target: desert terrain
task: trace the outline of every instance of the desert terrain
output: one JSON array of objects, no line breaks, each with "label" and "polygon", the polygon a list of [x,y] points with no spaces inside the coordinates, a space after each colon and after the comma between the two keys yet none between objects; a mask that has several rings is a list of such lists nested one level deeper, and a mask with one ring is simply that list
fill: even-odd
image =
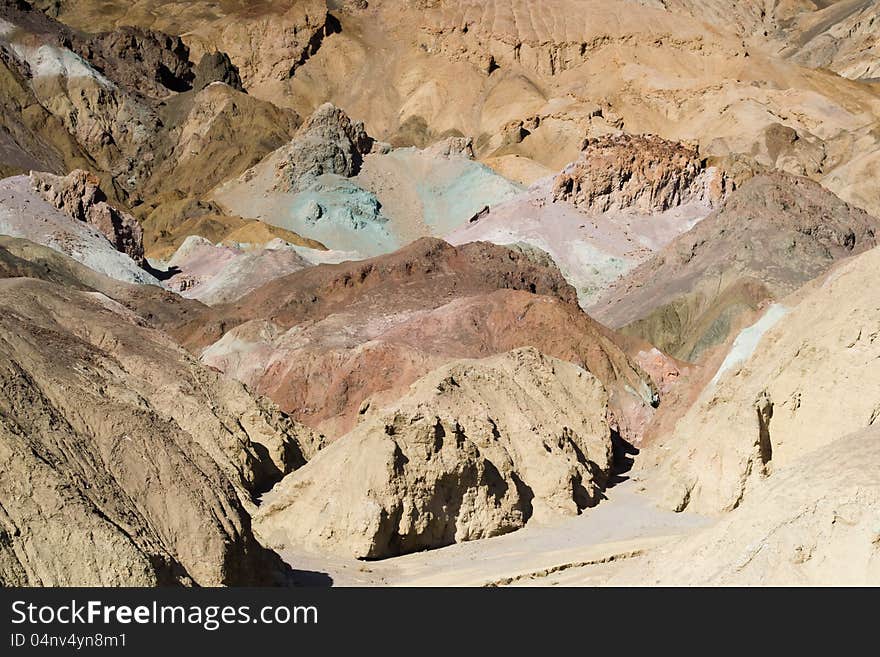
[{"label": "desert terrain", "polygon": [[869,0],[222,0],[0,0],[0,500],[0,586],[880,586],[880,3]]}]

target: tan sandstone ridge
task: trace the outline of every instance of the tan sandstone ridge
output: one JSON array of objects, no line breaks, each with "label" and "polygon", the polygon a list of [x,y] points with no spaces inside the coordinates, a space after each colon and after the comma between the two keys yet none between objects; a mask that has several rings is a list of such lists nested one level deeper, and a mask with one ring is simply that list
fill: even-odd
[{"label": "tan sandstone ridge", "polygon": [[[313,98],[313,105],[328,99],[366,122],[368,130],[379,139],[422,146],[449,134],[473,135],[479,157],[507,161],[519,157],[556,171],[575,158],[584,135],[596,137],[608,132],[653,133],[668,139],[697,142],[705,156],[765,161],[765,131],[776,123],[792,129],[803,142],[815,141],[823,153],[818,168],[813,153],[799,154],[784,165],[794,174],[806,170],[848,200],[876,213],[878,200],[874,192],[854,180],[869,181],[876,166],[877,92],[868,84],[853,82],[824,71],[805,68],[780,57],[777,47],[761,34],[795,14],[794,9],[764,23],[765,2],[739,3],[733,11],[727,3],[686,3],[685,12],[666,3],[639,3],[628,0],[584,2],[557,0],[543,3],[540,12],[529,11],[528,3],[512,1],[476,2],[464,0],[425,5],[389,1],[372,3],[365,11],[339,13],[343,31],[330,37],[291,81],[292,97]],[[382,94],[364,93],[382,79]],[[518,136],[510,142],[510,125]],[[729,14],[736,13],[742,20],[732,21]]]},{"label": "tan sandstone ridge", "polygon": [[266,402],[251,396],[242,386],[204,368],[139,316],[102,294],[26,278],[0,280],[0,377],[0,450],[5,464],[0,479],[2,551],[0,577],[4,585],[213,585],[281,582],[279,564],[253,539],[248,511],[254,507],[252,499],[313,453],[317,439]]},{"label": "tan sandstone ridge", "polygon": [[831,438],[824,448],[808,455],[796,458],[755,488],[742,505],[710,528],[654,551],[642,561],[610,578],[607,583],[613,585],[706,586],[874,586],[880,583],[880,431],[873,427],[835,440]]},{"label": "tan sandstone ridge", "polygon": [[839,0],[835,2],[815,2],[820,11],[801,13],[776,36],[783,44],[782,55],[807,66],[828,68],[846,77],[856,79],[877,79],[880,75],[878,60],[880,49],[876,37],[877,24],[880,19],[880,6],[869,0]]},{"label": "tan sandstone ridge", "polygon": [[139,186],[142,194],[148,198],[157,197],[161,201],[164,195],[175,193],[189,197],[201,197],[220,182],[238,175],[259,161],[267,154],[288,141],[300,124],[299,115],[259,100],[220,82],[215,82],[198,91],[194,90],[179,94],[169,99],[159,108],[163,126],[155,146],[155,164],[148,179]]},{"label": "tan sandstone ridge", "polygon": [[778,172],[749,179],[724,205],[619,281],[588,311],[602,322],[643,338],[664,351],[685,360],[695,361],[742,328],[742,320],[771,300],[781,298],[833,266],[838,261],[876,246],[880,220],[844,202],[812,181]]},{"label": "tan sandstone ridge", "polygon": [[274,85],[289,79],[319,46],[322,38],[335,29],[328,20],[326,3],[322,0],[295,0],[291,3],[274,0],[225,0],[215,3],[202,2],[182,3],[169,0],[140,0],[123,4],[75,1],[35,0],[34,5],[76,27],[87,31],[110,30],[121,26],[135,25],[173,34],[186,34],[188,43],[194,48],[196,57],[219,50],[228,52],[239,70],[247,88],[265,86],[274,90]]},{"label": "tan sandstone ridge", "polygon": [[200,56],[178,37],[139,27],[126,26],[95,34],[101,22],[91,22],[87,32],[77,32],[20,3],[5,0],[0,5],[0,41],[4,79],[10,95],[4,105],[3,124],[9,133],[0,143],[0,167],[11,172],[33,169],[62,173],[77,167],[99,174],[109,197],[127,203],[144,225],[147,250],[153,250],[153,244],[181,235],[177,224],[204,214],[217,214],[217,207],[205,212],[201,199],[214,185],[239,174],[288,141],[300,122],[297,113],[243,93],[237,71],[225,53],[210,51],[196,67],[188,58]]},{"label": "tan sandstone ridge", "polygon": [[166,330],[199,315],[205,308],[201,303],[183,298],[161,287],[144,285],[116,280],[90,268],[54,249],[23,239],[0,235],[0,278],[29,278],[47,281],[72,289],[100,293],[134,313],[151,327]]},{"label": "tan sandstone ridge", "polygon": [[840,265],[790,299],[784,299],[773,323],[763,326],[757,345],[734,349],[715,381],[709,384],[672,433],[660,442],[642,464],[646,471],[645,486],[672,508],[714,513],[736,508],[761,480],[809,452],[829,453],[833,440],[875,425],[880,415],[880,382],[876,362],[880,348],[877,330],[880,309],[873,282],[880,259],[880,249],[875,248]]},{"label": "tan sandstone ridge", "polygon": [[106,196],[99,186],[100,180],[94,175],[82,170],[75,170],[65,177],[57,176],[48,173],[32,172],[30,177],[36,191],[52,205],[68,214],[74,221],[82,221],[96,227],[114,246],[117,250],[129,256],[139,265],[145,265],[142,228],[135,218],[108,203]]},{"label": "tan sandstone ridge", "polygon": [[606,419],[607,394],[598,379],[577,366],[544,356],[532,349],[523,349],[482,360],[451,363],[415,382],[405,396],[388,408],[370,410],[358,426],[266,495],[257,518],[257,531],[276,550],[294,545],[361,558],[381,558],[511,532],[533,518],[540,521],[557,514],[574,514],[598,502],[612,463],[611,431]]}]

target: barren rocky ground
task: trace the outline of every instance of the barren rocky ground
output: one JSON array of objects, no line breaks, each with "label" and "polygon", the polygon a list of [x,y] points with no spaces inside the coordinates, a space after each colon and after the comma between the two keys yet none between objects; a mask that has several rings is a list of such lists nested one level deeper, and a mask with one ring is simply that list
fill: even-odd
[{"label": "barren rocky ground", "polygon": [[76,0],[0,0],[0,481],[0,586],[437,585],[475,586],[880,584],[880,484],[878,480],[880,268],[880,10],[874,1],[558,0],[278,0],[201,2]]}]

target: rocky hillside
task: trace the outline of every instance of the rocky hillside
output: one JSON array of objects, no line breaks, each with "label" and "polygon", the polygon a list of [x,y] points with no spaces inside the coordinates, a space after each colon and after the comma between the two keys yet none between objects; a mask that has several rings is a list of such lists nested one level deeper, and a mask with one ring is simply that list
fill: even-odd
[{"label": "rocky hillside", "polygon": [[272,548],[283,549],[292,542],[317,550],[375,559],[507,533],[523,526],[531,519],[546,520],[556,514],[573,514],[598,503],[612,466],[611,430],[606,419],[607,396],[601,383],[582,368],[524,349],[481,360],[456,362],[438,369],[414,383],[406,395],[387,408],[368,410],[359,425],[267,495],[257,519],[258,530]]},{"label": "rocky hillside", "polygon": [[878,59],[880,48],[875,37],[877,26],[880,22],[880,8],[876,3],[864,0],[847,0],[829,3],[816,3],[818,11],[802,13],[785,25],[777,37],[784,44],[783,55],[807,66],[827,68],[849,78],[875,80],[880,77],[880,65]]},{"label": "rocky hillside", "polygon": [[607,212],[611,210],[631,210],[643,214],[660,213],[693,201],[702,201],[712,204],[719,203],[726,194],[726,183],[722,174],[707,169],[696,150],[680,143],[672,143],[652,135],[622,136],[589,139],[582,145],[582,157],[553,179],[553,201],[569,201],[578,208],[591,212]]},{"label": "rocky hillside", "polygon": [[589,310],[599,320],[645,339],[666,352],[686,360],[697,360],[708,350],[724,342],[742,326],[742,317],[791,292],[833,266],[837,261],[875,247],[880,233],[880,220],[846,203],[808,179],[777,173],[748,180],[723,206],[614,285],[607,295]]},{"label": "rocky hillside", "polygon": [[615,338],[576,307],[574,293],[555,268],[535,264],[524,255],[500,247],[477,243],[455,248],[441,241],[425,239],[391,255],[358,263],[318,266],[283,277],[230,304],[214,308],[175,332],[206,362],[271,397],[300,420],[335,437],[350,429],[372,394],[389,401],[401,395],[416,378],[451,360],[477,357],[534,345],[549,355],[571,361],[595,374],[609,390],[615,426],[635,440],[651,412],[656,392],[652,381],[615,342]]},{"label": "rocky hillside", "polygon": [[780,312],[758,329],[757,340],[744,343],[742,348],[731,352],[717,377],[712,381],[657,451],[657,469],[650,475],[653,489],[665,503],[675,508],[715,513],[736,508],[757,482],[807,453],[827,451],[835,439],[874,426],[880,414],[880,388],[875,365],[880,345],[876,326],[880,307],[871,281],[880,262],[880,249],[875,248],[838,266],[792,298],[782,299]]},{"label": "rocky hillside", "polygon": [[201,314],[205,308],[201,303],[185,299],[162,287],[125,282],[105,275],[65,255],[58,250],[23,239],[0,235],[0,278],[28,278],[42,280],[73,289],[103,295],[132,312],[153,328],[168,329]]},{"label": "rocky hillside", "polygon": [[[6,465],[0,480],[3,513],[0,579],[4,585],[131,585],[182,584],[221,585],[283,581],[283,567],[253,539],[248,511],[254,497],[299,464],[314,448],[313,438],[264,401],[251,397],[244,388],[200,366],[162,334],[147,327],[139,316],[103,294],[25,278],[0,280],[0,358],[2,365],[0,440]],[[4,260],[20,259],[4,250]]]},{"label": "rocky hillside", "polygon": [[0,0],[0,454],[0,585],[261,585],[333,580],[343,584],[862,583],[876,581],[876,479],[857,468],[872,463],[880,400],[877,376],[880,130],[876,2],[861,0],[285,0],[179,2],[168,0]]},{"label": "rocky hillside", "polygon": [[[875,427],[836,440],[823,449],[797,459],[779,470],[768,481],[760,483],[742,505],[714,526],[652,555],[637,566],[611,579],[613,585],[708,586],[861,586],[878,582],[877,554],[878,532],[875,519],[880,508],[880,437]],[[859,454],[858,465],[851,458],[854,453]]]},{"label": "rocky hillside", "polygon": [[230,212],[252,216],[316,238],[330,248],[371,256],[393,251],[420,237],[439,236],[461,225],[488,205],[515,197],[522,191],[519,186],[474,161],[473,140],[453,136],[427,149],[394,148],[373,139],[365,130],[362,122],[355,122],[344,112],[330,103],[320,106],[295,133],[293,139],[240,176],[216,189],[210,199]]},{"label": "rocky hillside", "polygon": [[0,233],[29,240],[50,247],[71,257],[96,271],[121,281],[159,286],[159,280],[143,267],[143,245],[140,225],[131,217],[102,201],[103,194],[88,174],[79,170],[66,179],[48,174],[35,174],[31,176],[17,176],[0,180]]}]

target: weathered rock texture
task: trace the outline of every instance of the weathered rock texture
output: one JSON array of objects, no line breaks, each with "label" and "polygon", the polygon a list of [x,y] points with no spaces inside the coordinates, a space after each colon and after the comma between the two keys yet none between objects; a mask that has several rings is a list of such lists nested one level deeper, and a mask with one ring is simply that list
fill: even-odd
[{"label": "weathered rock texture", "polygon": [[189,49],[181,38],[153,30],[127,26],[93,36],[87,40],[74,43],[72,48],[100,72],[110,76],[128,91],[156,98],[164,98],[174,92],[186,91],[192,87],[194,76],[193,67],[189,57]]},{"label": "weathered rock texture", "polygon": [[880,370],[876,367],[880,351],[880,305],[873,282],[880,262],[880,249],[876,248],[838,266],[827,277],[809,285],[799,302],[797,297],[781,302],[791,310],[764,334],[752,353],[747,353],[701,395],[676,428],[644,463],[650,487],[669,507],[711,513],[735,509],[759,481],[807,452],[833,453],[833,440],[876,424],[880,415]]},{"label": "weathered rock texture", "polygon": [[[525,244],[549,254],[575,289],[584,308],[592,306],[619,279],[711,213],[715,202],[694,190],[689,198],[664,210],[641,212],[640,203],[652,204],[652,184],[643,179],[640,184],[624,182],[630,162],[610,159],[601,164],[596,160],[590,160],[596,174],[635,193],[635,198],[611,191],[579,207],[575,204],[579,198],[571,192],[557,198],[560,189],[555,186],[562,179],[574,184],[576,179],[570,178],[578,167],[587,167],[588,159],[568,166],[558,178],[546,177],[531,185],[527,191],[484,209],[465,224],[444,237],[453,244],[484,240],[500,244]],[[579,184],[587,179],[578,177]]]},{"label": "weathered rock texture", "polygon": [[77,170],[64,177],[46,173],[31,172],[31,180],[35,189],[51,204],[68,214],[72,219],[90,224],[95,227],[121,252],[127,255],[140,265],[145,265],[143,239],[143,232],[140,225],[134,217],[110,205],[106,196],[99,186],[100,180],[94,175],[82,170]]},{"label": "weathered rock texture", "polygon": [[[300,121],[297,113],[245,95],[238,70],[226,54],[193,42],[190,32],[186,37],[170,36],[154,26],[138,25],[135,9],[123,27],[96,20],[81,34],[34,10],[11,10],[6,2],[0,6],[0,73],[9,73],[1,82],[9,101],[4,100],[0,120],[11,135],[0,138],[0,171],[44,170],[59,173],[82,167],[100,175],[106,195],[135,209],[142,220],[147,212],[164,215],[165,221],[144,223],[149,243],[161,236],[173,202],[186,198],[194,208],[211,187],[250,168],[268,153],[289,141]],[[190,45],[199,67],[190,63]],[[88,36],[100,27],[107,30]]]},{"label": "weathered rock texture", "polygon": [[426,150],[427,154],[443,157],[463,157],[469,159],[473,159],[476,157],[474,149],[473,139],[468,137],[449,137],[433,145]]},{"label": "weathered rock texture", "polygon": [[178,584],[218,585],[270,583],[274,578],[272,560],[253,538],[247,508],[254,508],[250,500],[302,462],[311,448],[311,434],[299,429],[271,405],[251,397],[243,387],[199,366],[163,334],[145,327],[142,319],[101,294],[70,290],[42,281],[19,278],[0,280],[0,449],[4,464],[0,478],[0,579],[4,585],[135,585]]},{"label": "weathered rock texture", "polygon": [[780,298],[832,267],[836,262],[876,246],[880,220],[848,204],[810,180],[777,172],[750,179],[719,209],[618,282],[589,312],[601,321],[641,337],[670,354],[688,360],[699,359],[708,349],[722,343],[740,327],[740,320],[769,300]]},{"label": "weathered rock texture", "polygon": [[193,88],[198,91],[214,82],[221,82],[239,91],[245,91],[238,69],[231,61],[228,55],[222,51],[204,54],[195,70]]},{"label": "weathered rock texture", "polygon": [[482,208],[522,194],[522,188],[475,160],[471,138],[451,137],[423,150],[411,148],[390,149],[387,144],[375,143],[331,105],[320,108],[292,142],[269,156],[235,180],[223,184],[212,193],[211,199],[231,213],[254,217],[317,239],[333,250],[354,252],[366,257],[389,253],[424,236],[440,237],[464,223]]},{"label": "weathered rock texture", "polygon": [[501,289],[525,290],[536,294],[553,296],[567,303],[576,303],[576,296],[557,269],[536,265],[528,257],[505,248],[485,243],[474,243],[455,248],[440,239],[424,238],[394,253],[367,260],[314,267],[274,281],[235,303],[212,310],[198,321],[183,327],[178,332],[187,346],[197,350],[212,344],[228,330],[247,321],[270,318],[284,327],[307,321],[318,321],[343,310],[353,309],[355,303],[371,304],[381,302],[390,306],[417,303],[424,307],[435,307],[450,298]]},{"label": "weathered rock texture", "polygon": [[0,278],[33,278],[55,283],[71,289],[91,292],[105,296],[137,315],[149,326],[161,329],[168,329],[197,316],[206,309],[201,303],[183,298],[161,287],[120,281],[98,272],[56,250],[27,240],[0,235]]},{"label": "weathered rock texture", "polygon": [[[41,105],[30,84],[29,69],[23,67],[6,33],[0,40],[0,122],[4,130],[0,130],[0,175],[5,176],[25,174],[30,170],[40,170],[60,172],[87,165],[87,158],[81,147],[67,130],[61,120]],[[0,19],[3,33],[16,30],[13,20],[22,18],[23,11],[14,0],[4,0],[0,5]]]},{"label": "weathered rock texture", "polygon": [[146,200],[137,210],[145,229],[148,251],[156,244],[176,239],[182,240],[191,233],[181,233],[181,225],[200,216],[223,213],[215,206],[199,199],[227,177],[239,175],[290,140],[301,121],[295,112],[282,109],[236,90],[227,84],[216,83],[199,90],[177,95],[164,105],[161,115],[164,128],[157,142],[155,160],[150,177],[141,185]]},{"label": "weathered rock texture", "polygon": [[[221,244],[229,246],[244,245],[251,247],[263,247],[275,240],[321,252],[328,251],[321,243],[303,237],[298,234],[258,220],[251,220],[240,217],[214,213],[215,208],[208,204],[197,207],[186,199],[163,206],[148,214],[146,220],[152,229],[158,229],[160,233],[145,232],[145,240],[153,238],[145,249],[147,257],[166,261],[175,254],[188,238],[195,237],[206,239],[213,244]],[[190,218],[182,218],[191,212]]]},{"label": "weathered rock texture", "polygon": [[530,518],[545,519],[557,514],[574,514],[597,503],[612,461],[611,433],[606,419],[607,396],[600,382],[580,367],[544,356],[532,349],[523,349],[483,360],[456,362],[417,380],[406,396],[389,408],[369,412],[361,424],[275,488],[264,500],[256,522],[260,535],[277,550],[294,545],[361,558],[381,558],[506,533],[522,527]]},{"label": "weathered rock texture", "polygon": [[785,47],[782,54],[806,66],[828,68],[843,76],[855,79],[880,79],[880,46],[876,37],[877,29],[880,24],[880,7],[874,2],[856,1],[848,2],[815,3],[819,9],[815,12],[805,12],[787,25],[776,37]]},{"label": "weathered rock texture", "polygon": [[[71,257],[96,271],[121,281],[159,286],[160,282],[144,269],[127,254],[120,251],[99,228],[85,221],[80,221],[48,201],[35,189],[33,180],[28,176],[17,176],[0,181],[0,234],[26,239],[52,248]],[[73,195],[70,199],[73,211],[80,211],[77,197]],[[59,185],[55,191],[62,189],[64,185]]]},{"label": "weathered rock texture", "polygon": [[690,202],[706,201],[712,204],[718,203],[726,196],[728,183],[723,174],[714,168],[707,168],[696,149],[651,135],[621,135],[589,139],[584,143],[582,156],[554,179],[552,200],[570,202],[583,211],[600,213],[615,210],[632,210],[645,214],[663,212]]},{"label": "weathered rock texture", "polygon": [[295,249],[280,240],[272,241],[263,248],[258,247],[245,249],[238,246],[215,245],[201,237],[191,235],[168,262],[170,272],[176,272],[167,282],[168,286],[187,298],[197,299],[202,302],[211,305],[233,302],[250,292],[275,279],[311,266]]},{"label": "weathered rock texture", "polygon": [[362,122],[355,123],[341,110],[328,103],[321,106],[304,122],[291,142],[278,154],[277,175],[282,178],[285,191],[303,188],[316,178],[324,174],[335,174],[347,178],[355,175],[360,171],[364,156],[372,150],[373,140],[366,132]]},{"label": "weathered rock texture", "polygon": [[880,431],[875,427],[829,443],[825,448],[795,461],[780,470],[754,490],[739,508],[710,528],[650,555],[645,561],[623,571],[608,583],[612,585],[719,586],[878,586],[880,578]]},{"label": "weathered rock texture", "polygon": [[196,57],[222,47],[241,70],[247,87],[270,86],[286,80],[318,50],[324,37],[338,29],[329,18],[326,2],[322,0],[298,0],[294,2],[277,2],[261,0],[257,2],[234,1],[209,4],[180,3],[167,0],[141,0],[120,4],[71,2],[67,0],[35,0],[35,5],[81,29],[94,30],[109,30],[121,24],[131,24],[172,34],[184,34]]},{"label": "weathered rock texture", "polygon": [[[87,155],[86,166],[113,179],[112,190],[120,195],[129,195],[152,165],[151,143],[162,126],[149,99],[142,95],[128,90],[123,82],[117,82],[98,70],[103,53],[112,58],[112,44],[96,41],[96,47],[108,49],[91,53],[97,59],[94,65],[77,52],[89,50],[82,36],[25,4],[10,10],[8,2],[0,6],[0,42],[6,65],[17,73],[34,99],[76,143],[76,151],[67,156]],[[147,77],[148,61],[138,62],[136,54],[126,50],[119,61],[120,81]],[[61,146],[57,134],[52,141]],[[149,87],[145,81],[140,86]]]},{"label": "weathered rock texture", "polygon": [[327,4],[322,0],[186,3],[163,0],[136,0],[124,6],[100,0],[45,0],[34,3],[78,29],[110,31],[123,24],[184,36],[194,60],[220,49],[228,52],[250,94],[307,115],[328,99],[367,124],[373,136],[397,145],[425,147],[450,135],[474,135],[477,154],[521,180],[535,181],[536,171],[546,175],[576,158],[583,136],[597,137],[610,132],[653,133],[674,141],[698,142],[703,155],[751,157],[760,146],[765,128],[781,123],[809,140],[819,137],[826,154],[820,167],[814,167],[813,152],[787,170],[812,176],[849,201],[880,214],[880,196],[871,184],[877,167],[876,103],[871,84],[852,84],[848,79],[801,65],[797,52],[854,78],[874,76],[873,30],[877,7],[865,2],[737,2],[660,1],[546,0],[537,13],[529,1],[444,0],[441,4],[386,0],[359,11],[354,3]]}]

